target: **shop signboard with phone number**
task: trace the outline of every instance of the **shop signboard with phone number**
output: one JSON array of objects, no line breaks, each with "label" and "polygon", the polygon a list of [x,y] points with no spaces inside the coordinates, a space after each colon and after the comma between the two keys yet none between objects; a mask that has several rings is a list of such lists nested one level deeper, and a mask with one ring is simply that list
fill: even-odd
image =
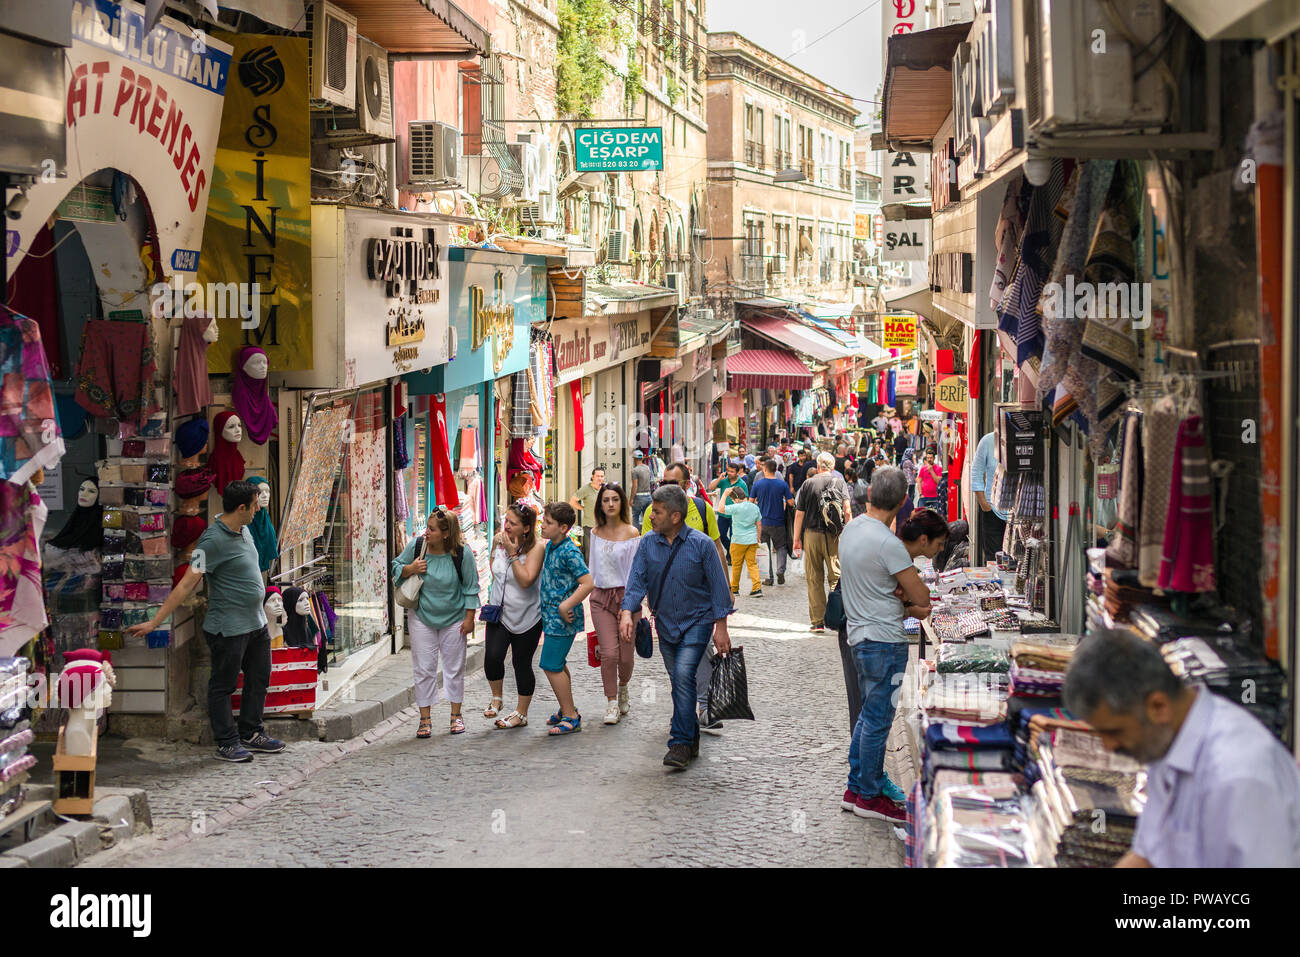
[{"label": "shop signboard with phone number", "polygon": [[580,129],[575,132],[575,169],[579,172],[630,172],[663,169],[663,144],[662,127],[636,127],[632,128],[600,128]]}]

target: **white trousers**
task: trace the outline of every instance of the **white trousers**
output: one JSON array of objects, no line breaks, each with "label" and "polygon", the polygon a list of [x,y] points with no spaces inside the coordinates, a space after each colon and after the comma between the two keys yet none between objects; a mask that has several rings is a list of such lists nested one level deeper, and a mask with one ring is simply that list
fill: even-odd
[{"label": "white trousers", "polygon": [[[416,703],[418,707],[429,707],[441,701],[459,703],[463,702],[464,672],[467,643],[460,631],[460,621],[445,628],[435,630],[426,624],[412,611],[408,611],[407,623],[410,639],[415,686]],[[441,695],[438,694],[437,681],[440,658],[443,677]]]}]

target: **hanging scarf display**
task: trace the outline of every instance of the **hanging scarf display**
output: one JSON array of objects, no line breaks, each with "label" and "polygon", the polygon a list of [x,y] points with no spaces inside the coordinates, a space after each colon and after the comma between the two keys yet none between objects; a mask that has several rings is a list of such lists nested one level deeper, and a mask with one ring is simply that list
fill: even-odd
[{"label": "hanging scarf display", "polygon": [[49,543],[57,548],[81,551],[90,551],[100,547],[102,540],[102,521],[103,505],[97,498],[93,505],[86,506],[78,505],[65,525]]},{"label": "hanging scarf display", "polygon": [[1062,220],[1053,214],[1065,186],[1064,166],[1061,160],[1052,160],[1049,178],[1045,184],[1032,189],[1013,276],[998,307],[999,329],[1009,334],[1016,344],[1016,365],[1026,362],[1032,355],[1041,355],[1043,343],[1038,305],[1043,286],[1054,262],[1062,228]]},{"label": "hanging scarf display", "polygon": [[400,472],[410,466],[411,460],[407,446],[407,418],[403,416],[396,419],[393,426],[393,439],[394,445],[393,459],[394,469]]},{"label": "hanging scarf display", "polygon": [[38,470],[54,467],[64,455],[64,441],[56,418],[48,366],[38,324],[32,319],[0,308],[0,380],[4,383],[0,396],[0,477],[22,487]]},{"label": "hanging scarf display", "polygon": [[976,329],[972,335],[972,344],[968,367],[968,394],[970,399],[979,399],[981,392],[981,355],[980,351],[981,341],[981,330]]},{"label": "hanging scarf display", "polygon": [[1025,206],[1031,192],[1025,181],[1022,173],[1016,172],[1008,184],[995,233],[995,246],[997,253],[993,279],[989,294],[991,309],[997,310],[1006,289],[1012,278],[1024,223]]},{"label": "hanging scarf display", "polygon": [[1163,549],[1163,540],[1170,496],[1179,418],[1172,398],[1165,397],[1158,400],[1143,418],[1141,443],[1143,454],[1143,488],[1139,525],[1139,583],[1148,588],[1157,587]]},{"label": "hanging scarf display", "polygon": [[895,370],[891,369],[888,373],[887,398],[888,405],[894,406],[896,402],[896,388],[897,374]]},{"label": "hanging scarf display", "polygon": [[[278,555],[278,544],[276,531],[272,523],[268,509],[259,509],[250,524],[249,529],[257,549],[260,570],[264,572],[268,572]],[[267,480],[260,476],[252,476],[248,480],[259,487],[263,485],[269,486]]]},{"label": "hanging scarf display", "polygon": [[179,415],[196,415],[213,402],[208,375],[207,358],[208,343],[204,338],[205,331],[214,319],[206,313],[185,316],[180,331],[173,382],[177,402],[174,411]]},{"label": "hanging scarf display", "polygon": [[151,340],[149,323],[132,320],[88,320],[83,327],[76,378],[76,400],[85,410],[99,417],[115,418],[124,423],[137,425],[159,408],[154,389],[154,381],[157,371],[155,351]]},{"label": "hanging scarf display", "polygon": [[42,568],[39,542],[49,511],[31,483],[0,482],[0,657],[13,656],[25,644],[48,625],[42,577]]},{"label": "hanging scarf display", "polygon": [[1200,416],[1190,416],[1179,426],[1172,466],[1171,484],[1166,517],[1161,561],[1157,583],[1160,589],[1184,592],[1213,592],[1216,588],[1213,546],[1212,489],[1208,455]]},{"label": "hanging scarf display", "polygon": [[266,352],[257,346],[246,346],[238,353],[232,390],[233,404],[243,423],[246,434],[255,444],[263,445],[278,423],[278,414],[269,396],[269,377],[257,378],[249,374],[245,368],[250,359],[259,356],[266,358]]},{"label": "hanging scarf display", "polygon": [[450,437],[447,421],[446,399],[445,394],[438,394],[430,397],[430,412],[433,425],[431,447],[433,463],[435,502],[455,509],[459,508],[460,500],[450,456]]},{"label": "hanging scarf display", "polygon": [[301,588],[295,586],[282,589],[286,615],[288,620],[284,627],[285,646],[303,648],[316,647],[318,633],[314,622],[310,614],[304,615],[300,614],[297,608],[298,602],[307,593]]},{"label": "hanging scarf display", "polygon": [[1107,558],[1124,568],[1136,568],[1138,563],[1139,520],[1142,514],[1143,471],[1142,432],[1142,413],[1135,410],[1128,413],[1121,432],[1122,437],[1119,510],[1115,526],[1115,536],[1107,550]]},{"label": "hanging scarf display", "polygon": [[213,448],[207,463],[207,468],[213,471],[213,488],[220,494],[230,482],[243,479],[245,472],[245,461],[238,449],[238,445],[227,440],[222,433],[228,421],[237,414],[234,410],[228,409],[216,415],[213,422]]}]

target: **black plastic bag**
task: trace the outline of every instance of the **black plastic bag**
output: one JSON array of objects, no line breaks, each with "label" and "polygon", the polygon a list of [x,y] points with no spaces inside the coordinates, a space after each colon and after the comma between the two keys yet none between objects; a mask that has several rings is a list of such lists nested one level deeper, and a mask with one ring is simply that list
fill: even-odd
[{"label": "black plastic bag", "polygon": [[709,724],[724,720],[756,720],[748,701],[747,675],[742,646],[733,646],[730,652],[714,656],[712,673],[709,684],[706,710]]}]

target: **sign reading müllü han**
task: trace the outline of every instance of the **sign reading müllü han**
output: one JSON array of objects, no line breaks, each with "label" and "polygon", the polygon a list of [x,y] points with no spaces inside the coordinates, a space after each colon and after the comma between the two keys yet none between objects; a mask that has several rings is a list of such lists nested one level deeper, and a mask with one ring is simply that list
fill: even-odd
[{"label": "sign reading m\u00fcll\u00fc han", "polygon": [[663,143],[662,128],[658,127],[602,128],[580,129],[575,132],[575,168],[578,172],[595,171],[607,172],[657,170],[663,170]]}]

